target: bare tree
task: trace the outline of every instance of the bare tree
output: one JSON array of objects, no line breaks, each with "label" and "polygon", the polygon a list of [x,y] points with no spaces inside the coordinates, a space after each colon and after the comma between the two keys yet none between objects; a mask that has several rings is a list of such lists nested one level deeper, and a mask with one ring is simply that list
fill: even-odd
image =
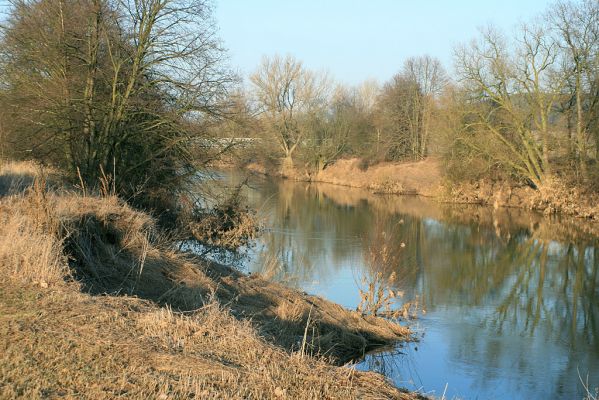
[{"label": "bare tree", "polygon": [[307,134],[307,127],[301,124],[310,116],[325,106],[328,89],[328,81],[326,76],[317,74],[305,68],[300,61],[291,56],[283,57],[276,55],[272,58],[264,57],[256,72],[250,76],[254,86],[257,99],[262,115],[271,134],[275,137],[284,156],[284,168],[292,165],[292,156]]},{"label": "bare tree", "polygon": [[448,79],[439,61],[429,56],[407,58],[401,71],[385,84],[378,98],[375,116],[377,123],[377,147],[382,145],[388,159],[399,159],[409,157],[416,160],[425,158],[428,154],[431,126],[437,99],[446,84]]},{"label": "bare tree", "polygon": [[552,40],[541,27],[528,26],[521,29],[521,36],[515,52],[510,52],[507,41],[492,27],[483,31],[480,40],[474,42],[468,47],[459,48],[456,53],[458,72],[464,88],[469,94],[469,115],[466,126],[475,134],[487,136],[488,140],[486,146],[478,142],[478,151],[489,156],[507,167],[513,172],[537,186],[543,183],[549,171],[549,128],[548,123],[551,112],[560,96],[562,86],[561,79],[556,79],[553,70],[557,55],[557,48]]},{"label": "bare tree", "polygon": [[425,158],[428,154],[428,144],[430,136],[430,129],[435,100],[440,94],[449,80],[439,60],[428,55],[409,58],[405,63],[403,69],[403,75],[408,79],[417,83],[419,91],[414,94],[421,110],[421,125],[416,142],[418,146],[416,150],[420,158]]},{"label": "bare tree", "polygon": [[380,85],[376,80],[372,79],[368,79],[358,85],[354,92],[356,92],[354,96],[356,100],[356,104],[360,109],[362,111],[367,113],[372,111],[375,107],[377,98],[380,92]]},{"label": "bare tree", "polygon": [[[597,82],[597,78],[599,67],[599,3],[595,0],[585,0],[579,3],[559,1],[549,10],[547,17],[552,27],[556,32],[559,45],[565,51],[565,72],[570,82],[571,92],[576,118],[576,137],[575,141],[576,157],[583,179],[587,174],[586,159],[588,155],[588,131],[596,115],[599,101]],[[599,135],[595,141],[599,144]]]},{"label": "bare tree", "polygon": [[79,172],[88,183],[95,184],[102,171],[116,171],[121,178],[119,187],[125,191],[136,192],[141,185],[157,187],[166,183],[174,184],[195,170],[189,149],[200,132],[197,125],[218,112],[228,87],[235,79],[223,63],[225,54],[216,37],[209,2],[201,0],[15,0],[1,32],[0,73],[3,79],[2,97],[10,108],[11,132],[15,148],[22,152],[23,157],[33,157],[60,165],[75,174]]},{"label": "bare tree", "polygon": [[332,97],[327,108],[322,109],[322,111],[313,115],[312,122],[308,129],[309,133],[307,143],[307,155],[311,162],[316,165],[317,171],[321,171],[341,156],[348,149],[350,137],[360,126],[356,123],[355,113],[358,112],[355,102],[356,98],[352,95],[351,91],[339,84],[335,89]]},{"label": "bare tree", "polygon": [[422,120],[422,95],[418,83],[401,74],[397,74],[388,82],[384,86],[378,99],[374,118],[377,131],[376,147],[380,157],[391,160],[399,160],[408,157],[415,159],[420,159],[420,147]]}]

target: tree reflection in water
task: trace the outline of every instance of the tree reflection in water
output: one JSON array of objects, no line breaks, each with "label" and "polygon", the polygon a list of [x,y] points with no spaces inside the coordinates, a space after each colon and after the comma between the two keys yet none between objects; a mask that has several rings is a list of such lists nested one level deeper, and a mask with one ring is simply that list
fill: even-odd
[{"label": "tree reflection in water", "polygon": [[[297,286],[339,302],[352,309],[359,305],[359,276],[398,276],[391,290],[403,293],[402,301],[419,300],[428,313],[419,322],[427,333],[421,344],[446,352],[442,361],[417,354],[419,373],[426,390],[433,387],[440,393],[448,380],[451,387],[459,384],[450,381],[469,375],[462,387],[467,393],[459,393],[462,397],[496,395],[484,390],[491,384],[505,387],[506,392],[535,397],[542,393],[558,398],[580,397],[577,369],[585,376],[588,371],[591,385],[599,384],[598,294],[599,244],[595,236],[587,234],[595,229],[581,221],[560,221],[521,211],[455,206],[443,206],[415,198],[377,196],[361,191],[326,185],[314,185],[264,180],[248,195],[253,204],[268,211],[268,231],[263,235],[251,268],[263,273],[269,259],[278,260],[278,272],[271,274],[275,279],[292,280]],[[400,355],[388,354],[367,359],[390,371],[390,362],[396,363]],[[399,384],[410,378],[389,373]],[[435,361],[435,375],[426,373]],[[396,370],[406,371],[404,361]]]}]

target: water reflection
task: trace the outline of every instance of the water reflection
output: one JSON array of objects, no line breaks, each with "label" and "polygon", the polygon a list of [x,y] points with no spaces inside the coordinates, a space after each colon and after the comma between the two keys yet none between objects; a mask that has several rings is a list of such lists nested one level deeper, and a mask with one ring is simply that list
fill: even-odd
[{"label": "water reflection", "polygon": [[403,293],[402,302],[418,300],[426,311],[413,326],[425,334],[421,341],[389,352],[370,356],[358,367],[384,372],[400,385],[430,393],[463,398],[583,398],[579,375],[588,375],[592,387],[599,385],[598,291],[599,247],[593,232],[597,227],[575,222],[551,220],[525,212],[437,205],[417,198],[375,196],[358,190],[324,185],[311,185],[282,181],[256,180],[247,194],[251,203],[264,213],[269,228],[252,254],[251,270],[284,281],[352,308],[360,303],[359,289],[362,276],[396,276],[392,290]]}]

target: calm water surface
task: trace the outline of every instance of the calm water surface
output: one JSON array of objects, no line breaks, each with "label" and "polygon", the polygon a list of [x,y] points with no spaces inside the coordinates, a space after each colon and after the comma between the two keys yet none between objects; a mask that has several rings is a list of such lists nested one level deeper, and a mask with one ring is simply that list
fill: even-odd
[{"label": "calm water surface", "polygon": [[[555,221],[527,212],[438,205],[418,198],[374,195],[360,190],[328,185],[313,185],[253,177],[246,193],[250,203],[265,218],[267,229],[250,255],[245,268],[355,309],[360,301],[359,291],[370,277],[395,273],[397,277],[393,289],[404,292],[402,301],[417,301],[423,313],[409,324],[417,333],[420,341],[367,357],[355,368],[381,371],[399,386],[438,397],[472,399],[583,399],[583,390],[580,378],[587,379],[593,388],[599,386],[599,241],[582,233],[581,222]],[[234,184],[240,178],[234,174],[225,174],[223,180]]]}]

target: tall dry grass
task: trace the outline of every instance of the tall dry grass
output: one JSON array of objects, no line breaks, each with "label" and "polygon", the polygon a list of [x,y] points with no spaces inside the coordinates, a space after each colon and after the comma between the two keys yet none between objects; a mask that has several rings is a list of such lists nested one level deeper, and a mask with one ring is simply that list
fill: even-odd
[{"label": "tall dry grass", "polygon": [[69,274],[66,257],[63,252],[63,241],[59,233],[59,222],[51,213],[45,191],[41,186],[44,182],[38,181],[33,183],[25,195],[13,196],[4,201],[0,202],[0,263],[3,267],[3,277],[27,283],[31,283],[45,287],[64,281],[64,277]]},{"label": "tall dry grass", "polygon": [[57,171],[51,168],[32,161],[26,162],[4,161],[0,160],[0,197],[21,193],[32,186],[36,179],[43,181],[46,186],[55,186],[60,177]]},{"label": "tall dry grass", "polygon": [[333,304],[258,278],[248,277],[232,269],[178,253],[161,240],[151,217],[133,210],[113,196],[98,197],[49,192],[40,176],[25,191],[0,198],[0,346],[4,350],[0,367],[0,398],[50,398],[54,397],[103,398],[271,398],[275,399],[366,398],[410,398],[414,397],[393,387],[381,376],[333,366],[329,361],[341,361],[349,355],[402,337],[406,332],[383,320],[365,318]]}]

